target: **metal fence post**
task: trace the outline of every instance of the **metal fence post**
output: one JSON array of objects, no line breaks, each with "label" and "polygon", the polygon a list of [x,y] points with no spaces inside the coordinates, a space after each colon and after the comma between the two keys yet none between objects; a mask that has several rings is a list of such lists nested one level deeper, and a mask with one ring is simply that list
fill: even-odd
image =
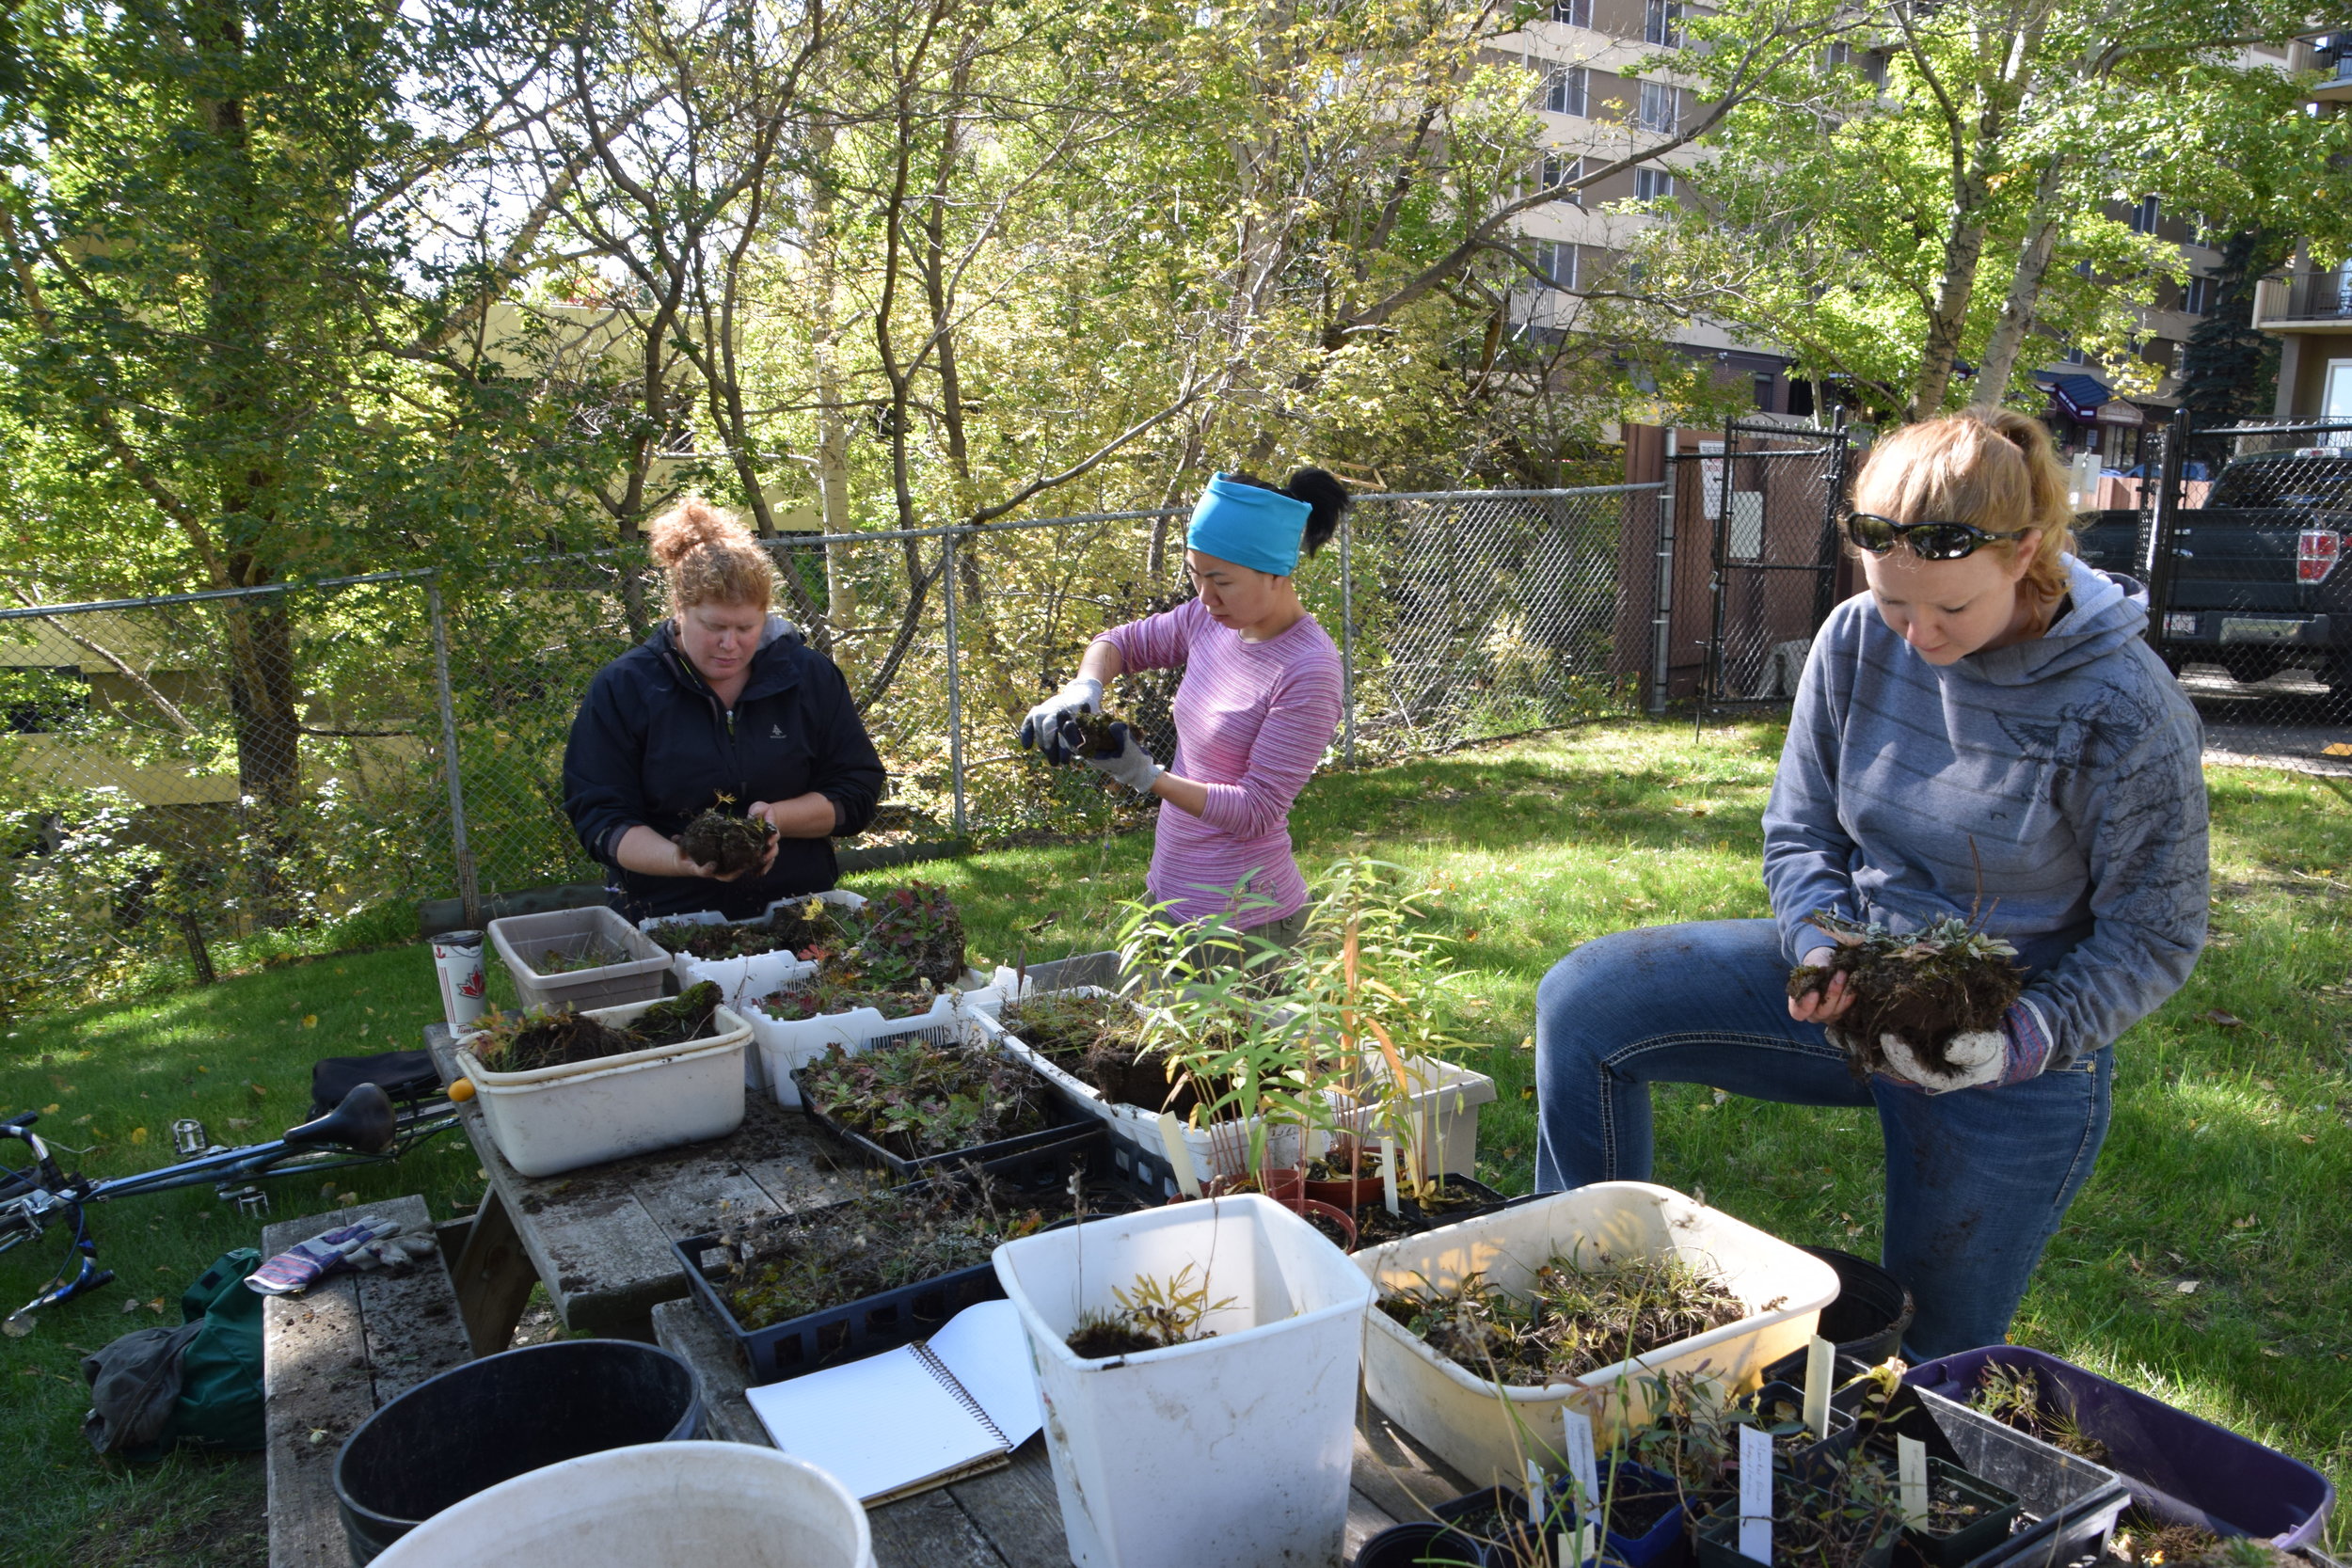
[{"label": "metal fence post", "polygon": [[1662,489],[1658,493],[1657,578],[1654,599],[1652,676],[1647,712],[1661,716],[1667,708],[1669,677],[1669,648],[1673,605],[1673,586],[1678,431],[1669,426],[1663,433]]},{"label": "metal fence post", "polygon": [[460,761],[451,686],[445,616],[437,576],[425,579],[434,657],[436,694],[444,748],[444,768],[452,823],[452,841],[460,898],[466,926],[479,929],[483,921],[476,865],[469,841],[460,769]]},{"label": "metal fence post", "polygon": [[956,572],[959,535],[951,531],[945,536],[942,567],[944,585],[945,626],[952,801],[951,821],[953,832],[961,838],[967,832],[965,781],[957,610]]},{"label": "metal fence post", "polygon": [[1356,697],[1355,642],[1352,599],[1352,518],[1343,511],[1339,526],[1342,609],[1342,635],[1343,707],[1343,765],[1349,768],[1355,767]]},{"label": "metal fence post", "polygon": [[2147,575],[2150,608],[2144,637],[2150,645],[2161,652],[2166,637],[2166,622],[2173,577],[2174,535],[2180,501],[2191,418],[2190,410],[2181,407],[2160,432],[2159,467],[2156,476],[2141,480],[2144,486],[2153,485]]}]

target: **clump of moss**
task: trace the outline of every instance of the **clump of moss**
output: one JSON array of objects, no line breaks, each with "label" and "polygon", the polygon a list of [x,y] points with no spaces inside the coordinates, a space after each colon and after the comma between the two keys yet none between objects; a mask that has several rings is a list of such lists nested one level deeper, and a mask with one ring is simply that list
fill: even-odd
[{"label": "clump of moss", "polygon": [[1857,1082],[1889,1067],[1879,1041],[1890,1033],[1910,1043],[1924,1066],[1938,1074],[1954,1071],[1947,1049],[1957,1035],[1996,1030],[2022,990],[2025,976],[2015,962],[2016,948],[1956,917],[1947,917],[1913,933],[1899,934],[1821,911],[1812,920],[1837,942],[1826,965],[1798,965],[1791,973],[1786,989],[1792,999],[1824,990],[1835,975],[1844,974],[1851,1006],[1831,1027],[1847,1042],[1850,1069]]},{"label": "clump of moss", "polygon": [[713,807],[693,819],[676,840],[680,851],[696,863],[713,867],[720,877],[731,877],[757,869],[776,833],[772,824],[765,820],[726,815]]}]

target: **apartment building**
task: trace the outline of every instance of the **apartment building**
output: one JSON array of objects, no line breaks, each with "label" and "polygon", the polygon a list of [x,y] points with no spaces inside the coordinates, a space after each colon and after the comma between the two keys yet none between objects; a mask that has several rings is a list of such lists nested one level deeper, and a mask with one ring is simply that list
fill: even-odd
[{"label": "apartment building", "polygon": [[[1549,184],[1570,173],[1580,160],[1608,164],[1641,147],[1657,145],[1703,108],[1690,80],[1644,63],[1682,45],[1683,0],[1552,0],[1548,14],[1498,42],[1498,51],[1522,60],[1539,85],[1539,174]],[[2137,398],[2118,395],[2114,370],[2078,350],[2052,345],[2054,356],[2036,377],[2049,393],[2045,416],[2069,450],[2095,450],[2111,464],[2132,461],[2138,434],[2176,403],[2181,348],[2212,302],[2218,237],[2202,232],[2201,219],[2152,195],[2133,205],[2116,204],[2109,216],[2178,244],[2192,274],[2185,284],[2161,283],[2135,351],[2159,376],[2154,390]],[[1604,209],[1629,198],[1671,198],[1681,174],[1704,154],[1690,148],[1667,156],[1661,167],[1629,170],[1528,214],[1521,230],[1556,291],[1522,306],[1536,325],[1570,325],[1581,307],[1571,294],[1604,276],[1647,216]],[[1701,322],[1676,334],[1675,347],[1694,358],[1713,361],[1719,385],[1746,386],[1756,410],[1800,416],[1815,413],[1813,386],[1788,376],[1791,357],[1777,345],[1751,339],[1724,325]],[[1853,67],[1872,81],[1884,79],[1885,56],[1840,43],[1824,63]],[[2249,50],[2248,61],[2287,64],[2285,51]]]},{"label": "apartment building", "polygon": [[[2352,418],[2352,257],[2315,253],[2308,244],[2299,245],[2287,271],[2258,285],[2254,309],[2254,326],[2281,340],[2275,413],[2279,418]],[[2298,41],[2294,65],[2327,72],[2312,93],[2309,112],[2328,117],[2352,112],[2352,32],[2339,31]]]}]

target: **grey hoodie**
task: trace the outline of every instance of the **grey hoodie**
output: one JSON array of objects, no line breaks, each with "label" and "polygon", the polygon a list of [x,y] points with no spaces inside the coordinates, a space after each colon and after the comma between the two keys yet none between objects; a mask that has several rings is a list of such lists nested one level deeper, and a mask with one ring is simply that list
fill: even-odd
[{"label": "grey hoodie", "polygon": [[2071,561],[2071,606],[2041,638],[1933,667],[1884,625],[1867,592],[1836,608],[1812,644],[1764,822],[1764,877],[1790,961],[1830,940],[1808,921],[1823,910],[1904,930],[1977,910],[1985,928],[2015,944],[2029,976],[2025,995],[2054,1044],[2047,1067],[2055,1069],[2108,1044],[2183,985],[2204,943],[2208,898],[2207,818],[2200,721],[2143,637],[2147,596],[2138,583]]}]

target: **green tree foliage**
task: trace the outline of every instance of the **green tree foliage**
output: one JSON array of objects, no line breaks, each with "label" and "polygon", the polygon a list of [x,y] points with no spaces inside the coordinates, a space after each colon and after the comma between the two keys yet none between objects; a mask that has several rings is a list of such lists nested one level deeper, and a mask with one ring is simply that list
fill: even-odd
[{"label": "green tree foliage", "polygon": [[2283,236],[2265,230],[2245,230],[2232,235],[2221,245],[2221,262],[2215,272],[2212,308],[2193,330],[2183,351],[2181,399],[2200,428],[2257,419],[2269,413],[2280,356],[2280,340],[2252,327],[2255,288],[2262,276],[2284,261],[2289,247]]}]

